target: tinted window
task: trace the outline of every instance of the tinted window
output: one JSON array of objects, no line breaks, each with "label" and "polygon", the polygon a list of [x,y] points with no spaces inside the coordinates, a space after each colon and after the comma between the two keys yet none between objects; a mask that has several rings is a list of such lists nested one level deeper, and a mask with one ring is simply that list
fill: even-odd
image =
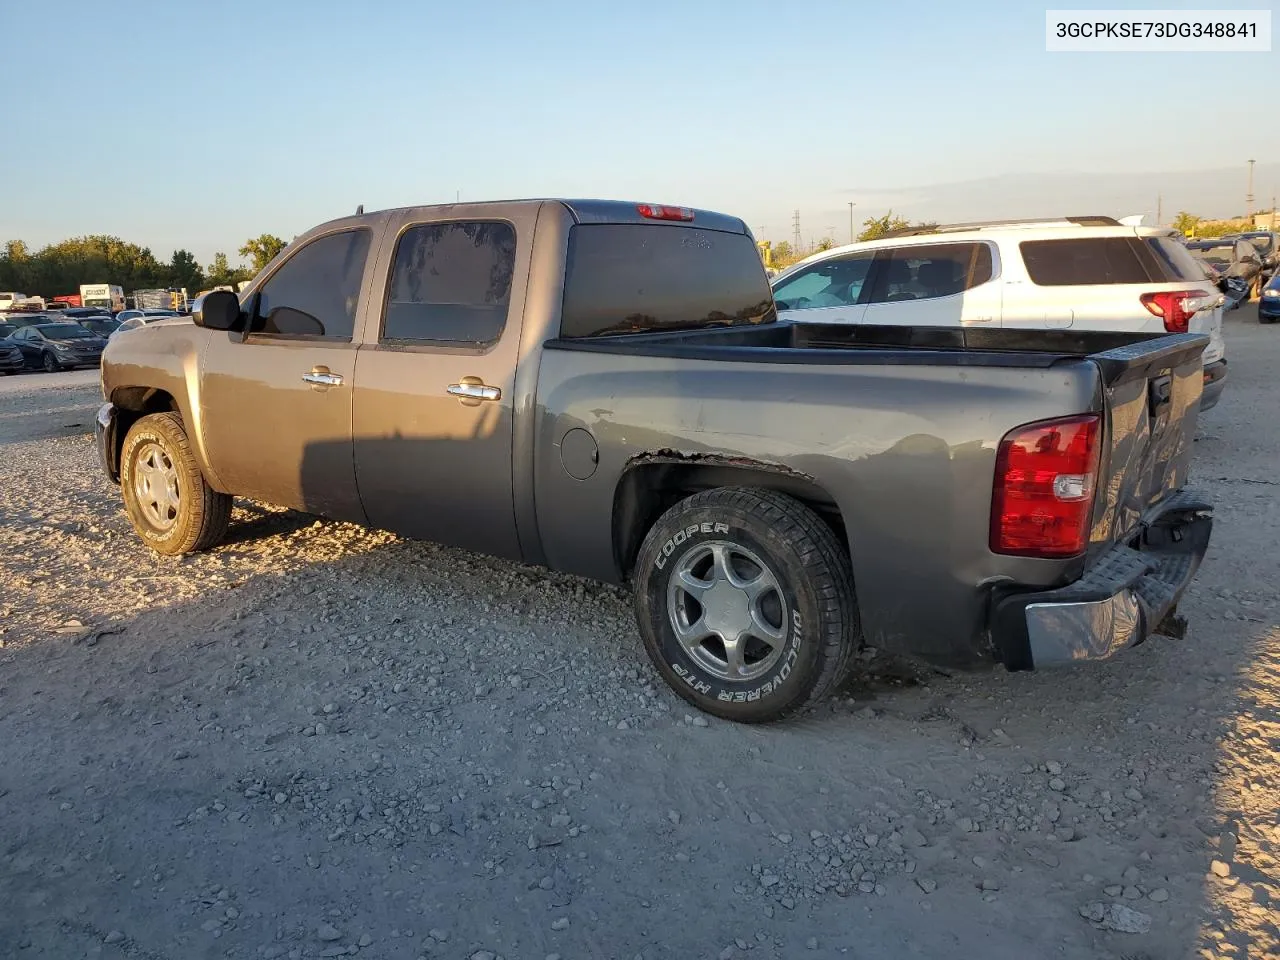
[{"label": "tinted window", "polygon": [[940,298],[955,295],[991,280],[993,275],[993,260],[990,247],[984,243],[963,242],[946,244],[924,244],[892,248],[882,260],[875,288],[868,302],[877,303]]},{"label": "tinted window", "polygon": [[1032,283],[1043,286],[1102,285],[1115,284],[1139,284],[1164,281],[1164,276],[1153,275],[1146,263],[1148,253],[1136,238],[1120,237],[1093,237],[1021,242],[1019,246]]},{"label": "tinted window", "polygon": [[416,226],[404,232],[397,244],[382,332],[383,339],[485,343],[497,340],[505,326],[514,270],[516,238],[514,228],[506,222],[459,222]]},{"label": "tinted window", "polygon": [[370,243],[368,230],[353,230],[322,237],[301,248],[276,271],[260,290],[252,332],[291,336],[313,336],[343,339],[352,338],[362,279]]},{"label": "tinted window", "polygon": [[1192,256],[1203,261],[1224,266],[1229,265],[1235,261],[1235,250],[1232,244],[1218,245],[1193,247],[1189,249]]},{"label": "tinted window", "polygon": [[822,261],[802,269],[778,283],[774,290],[774,298],[779,310],[791,310],[854,305],[859,300],[875,255],[873,250]]},{"label": "tinted window", "polygon": [[41,327],[41,331],[48,339],[71,339],[93,337],[93,333],[77,323],[60,323],[58,324],[46,324]]},{"label": "tinted window", "polygon": [[776,310],[758,249],[748,235],[660,224],[594,224],[573,226],[570,235],[561,332],[566,338],[716,325],[770,322],[776,319]]},{"label": "tinted window", "polygon": [[1156,259],[1167,280],[1172,282],[1204,279],[1204,272],[1182,243],[1171,237],[1152,237],[1146,239],[1146,244]]}]

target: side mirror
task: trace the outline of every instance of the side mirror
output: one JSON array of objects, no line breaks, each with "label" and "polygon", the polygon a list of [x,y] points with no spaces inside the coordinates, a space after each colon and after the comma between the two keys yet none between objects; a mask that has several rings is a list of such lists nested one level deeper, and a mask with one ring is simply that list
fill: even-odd
[{"label": "side mirror", "polygon": [[205,295],[199,306],[193,313],[193,320],[196,325],[210,329],[230,331],[238,329],[242,325],[243,317],[239,300],[235,294],[224,291],[215,291]]}]

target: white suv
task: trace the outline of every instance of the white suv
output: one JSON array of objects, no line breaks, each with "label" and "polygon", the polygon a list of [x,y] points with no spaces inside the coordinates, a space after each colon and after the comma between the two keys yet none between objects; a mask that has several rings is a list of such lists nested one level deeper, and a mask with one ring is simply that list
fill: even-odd
[{"label": "white suv", "polygon": [[799,262],[771,280],[780,319],[822,323],[927,326],[997,326],[1010,328],[1203,333],[1211,338],[1204,354],[1205,376],[1202,410],[1216,405],[1225,383],[1226,365],[1222,326],[1223,296],[1187,250],[1175,230],[1127,225],[1108,217],[1080,217],[1049,221],[1010,221],[897,231],[886,238],[830,249]]}]

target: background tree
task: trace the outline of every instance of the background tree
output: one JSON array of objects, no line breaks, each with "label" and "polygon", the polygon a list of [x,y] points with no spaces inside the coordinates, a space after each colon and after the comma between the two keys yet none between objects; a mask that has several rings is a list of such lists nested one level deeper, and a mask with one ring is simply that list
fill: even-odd
[{"label": "background tree", "polygon": [[216,252],[213,263],[207,268],[206,284],[210,287],[229,285],[233,286],[239,282],[251,278],[253,274],[241,267],[231,268],[228,257],[224,252]]},{"label": "background tree", "polygon": [[907,228],[911,226],[909,221],[899,216],[894,215],[890,208],[883,216],[864,219],[864,228],[857,238],[858,242],[862,242],[880,239],[891,231]]},{"label": "background tree", "polygon": [[254,273],[260,272],[287,245],[287,241],[268,233],[264,233],[258,237],[246,241],[239,251],[240,256],[249,258]]},{"label": "background tree", "polygon": [[1172,222],[1173,229],[1177,230],[1184,235],[1195,231],[1202,218],[1186,211],[1180,211]]},{"label": "background tree", "polygon": [[204,288],[205,280],[204,272],[193,254],[183,249],[175,250],[168,268],[168,282],[165,286],[170,286],[187,289],[190,294],[194,296],[197,291]]}]

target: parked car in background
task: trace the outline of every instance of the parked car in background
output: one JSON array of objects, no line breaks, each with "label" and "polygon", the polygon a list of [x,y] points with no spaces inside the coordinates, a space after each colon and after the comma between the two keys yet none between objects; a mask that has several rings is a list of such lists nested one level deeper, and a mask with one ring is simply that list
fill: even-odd
[{"label": "parked car in background", "polygon": [[10,339],[20,350],[28,367],[41,368],[48,372],[55,372],[80,366],[95,366],[99,364],[106,340],[76,322],[47,322],[21,327]]},{"label": "parked car in background", "polygon": [[995,661],[1017,670],[1109,656],[1151,634],[1191,580],[1207,547],[1213,506],[1185,485],[1203,386],[1204,336],[1066,330],[858,328],[779,322],[759,254],[742,220],[701,210],[621,202],[544,200],[386,210],[323,224],[293,241],[244,293],[209,293],[196,317],[113,338],[105,353],[97,433],[104,470],[121,488],[128,519],[147,547],[170,556],[214,546],[226,533],[234,494],[631,587],[644,646],[666,682],[697,707],[739,721],[775,720],[838,687],[861,644],[953,663]]},{"label": "parked car in background", "polygon": [[[125,318],[113,332],[113,335],[157,323],[161,321],[190,318],[175,311],[140,311],[132,310],[123,312],[120,316]],[[121,317],[117,317],[118,322]]]},{"label": "parked car in background", "polygon": [[1185,245],[1192,255],[1209,269],[1217,282],[1224,291],[1229,280],[1238,280],[1244,289],[1244,300],[1248,300],[1259,293],[1264,283],[1262,258],[1256,247],[1248,240],[1240,239],[1220,238],[1188,241]]},{"label": "parked car in background", "polygon": [[115,315],[115,319],[123,322],[140,318],[147,322],[151,322],[156,319],[181,316],[177,311],[164,309],[126,309]]},{"label": "parked car in background", "polygon": [[102,338],[108,338],[121,326],[120,322],[110,317],[92,316],[81,318],[77,318],[77,322]]},{"label": "parked car in background", "polygon": [[60,315],[64,315],[70,306],[64,302],[54,301],[45,301],[43,309],[49,313],[56,313]]},{"label": "parked car in background", "polygon": [[24,311],[10,311],[3,315],[5,323],[17,327],[22,327],[57,321],[62,318],[43,312],[32,312]]},{"label": "parked car in background", "polygon": [[110,319],[112,316],[110,312],[102,308],[84,307],[71,307],[62,312],[62,317],[72,319],[80,320],[93,317]]},{"label": "parked car in background", "polygon": [[1259,323],[1269,324],[1277,322],[1280,318],[1280,272],[1276,272],[1270,279],[1261,292],[1258,305]]},{"label": "parked car in background", "polygon": [[1276,275],[1277,271],[1280,267],[1280,233],[1273,231],[1251,231],[1231,236],[1232,239],[1243,239],[1252,244],[1262,258],[1264,281],[1263,285]]},{"label": "parked car in background", "polygon": [[880,240],[851,244],[819,253],[788,268],[771,282],[781,319],[818,323],[978,329],[1059,330],[1146,333],[1204,333],[1211,341],[1203,356],[1205,385],[1202,409],[1216,405],[1224,387],[1227,370],[1221,324],[1224,298],[1188,254],[1175,230],[1121,224],[1109,216],[964,224],[898,231]]},{"label": "parked car in background", "polygon": [[25,359],[18,346],[10,341],[10,337],[18,331],[20,327],[0,322],[0,373],[7,375],[19,372],[25,367]]}]

